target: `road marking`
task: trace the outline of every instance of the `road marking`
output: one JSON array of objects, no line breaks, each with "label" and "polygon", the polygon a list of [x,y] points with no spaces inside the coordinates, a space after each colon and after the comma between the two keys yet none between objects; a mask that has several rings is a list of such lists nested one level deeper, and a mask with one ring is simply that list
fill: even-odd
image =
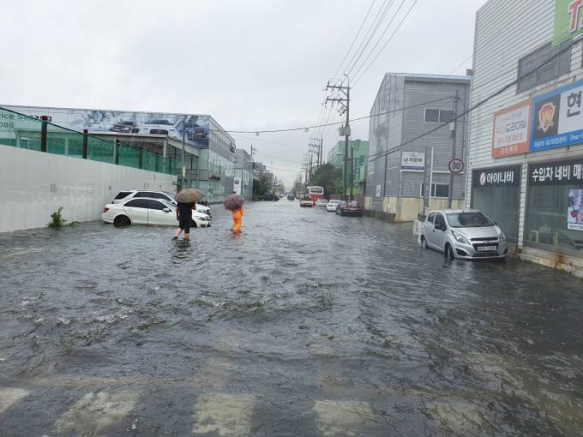
[{"label": "road marking", "polygon": [[0,414],[1,414],[14,404],[20,401],[29,395],[29,391],[23,389],[9,388],[0,388]]},{"label": "road marking", "polygon": [[55,425],[58,432],[80,433],[82,431],[87,434],[98,433],[105,428],[120,421],[128,415],[133,409],[137,402],[138,394],[132,391],[123,391],[114,393],[102,392],[92,392],[85,395],[66,412],[60,418]]},{"label": "road marking", "polygon": [[370,406],[367,402],[346,401],[315,401],[314,409],[317,415],[318,429],[323,437],[334,437],[340,435],[347,437],[355,437],[363,435],[363,427],[373,420],[373,412]]},{"label": "road marking", "polygon": [[208,434],[217,435],[221,437],[242,437],[251,435],[253,413],[255,400],[252,396],[246,395],[242,395],[218,394],[204,394],[198,397],[193,415],[194,419],[193,434],[198,436]]}]

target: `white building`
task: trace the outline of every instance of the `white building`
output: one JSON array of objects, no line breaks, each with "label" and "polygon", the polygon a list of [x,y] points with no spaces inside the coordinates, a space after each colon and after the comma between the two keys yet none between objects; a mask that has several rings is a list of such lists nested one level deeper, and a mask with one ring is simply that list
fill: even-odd
[{"label": "white building", "polygon": [[[580,17],[573,19],[568,0],[538,0],[522,1],[490,0],[477,12],[474,57],[474,68],[470,107],[473,107],[506,87],[504,91],[472,111],[470,119],[470,141],[466,191],[466,206],[481,209],[501,225],[522,258],[564,269],[583,276],[583,76]],[[574,24],[573,34],[568,31],[570,23]],[[575,15],[583,11],[577,8]]]}]

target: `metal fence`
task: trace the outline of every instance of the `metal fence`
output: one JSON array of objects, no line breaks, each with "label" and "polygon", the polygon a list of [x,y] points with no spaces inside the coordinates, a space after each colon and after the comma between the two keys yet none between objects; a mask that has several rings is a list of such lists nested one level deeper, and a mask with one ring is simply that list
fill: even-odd
[{"label": "metal fence", "polygon": [[37,119],[0,107],[0,145],[8,146],[72,157],[91,160],[172,175],[176,175],[176,161],[171,158],[166,158],[158,154],[133,147],[117,141],[109,141],[88,134],[75,131],[53,124],[47,119]]}]

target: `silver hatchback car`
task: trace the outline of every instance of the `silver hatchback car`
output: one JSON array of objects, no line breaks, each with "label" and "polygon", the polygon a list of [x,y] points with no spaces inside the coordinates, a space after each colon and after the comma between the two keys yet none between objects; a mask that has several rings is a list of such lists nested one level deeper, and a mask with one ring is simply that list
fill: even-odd
[{"label": "silver hatchback car", "polygon": [[421,238],[422,247],[434,249],[443,252],[449,259],[505,259],[508,254],[508,246],[505,234],[497,225],[484,214],[477,210],[437,210],[430,213],[424,223]]}]

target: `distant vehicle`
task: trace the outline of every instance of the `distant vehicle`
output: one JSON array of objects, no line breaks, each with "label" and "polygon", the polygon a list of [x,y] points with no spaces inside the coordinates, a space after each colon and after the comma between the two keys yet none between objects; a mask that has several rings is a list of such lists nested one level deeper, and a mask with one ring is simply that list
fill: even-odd
[{"label": "distant vehicle", "polygon": [[150,134],[165,135],[176,137],[177,136],[176,131],[174,124],[167,119],[150,119],[143,127],[145,132]]},{"label": "distant vehicle", "polygon": [[363,209],[357,201],[351,201],[349,202],[341,202],[338,206],[335,213],[341,216],[358,217],[363,217]]},{"label": "distant vehicle", "polygon": [[[169,193],[163,191],[153,190],[123,190],[116,195],[112,202],[114,204],[134,198],[151,198],[165,200],[175,205],[177,205],[173,195]],[[204,213],[211,217],[212,215],[210,207],[196,203],[196,210],[200,212]]]},{"label": "distant vehicle", "polygon": [[264,196],[264,201],[279,201],[280,199],[280,197],[273,193],[269,193]]},{"label": "distant vehicle", "polygon": [[[167,201],[159,199],[139,198],[134,198],[115,204],[107,204],[104,209],[102,215],[102,220],[107,223],[112,223],[117,227],[125,227],[133,224],[144,225],[178,226],[178,221],[176,217],[176,210],[174,205]],[[211,227],[211,220],[209,216],[198,211],[192,211],[193,227]]]},{"label": "distant vehicle", "polygon": [[478,210],[438,210],[430,212],[424,223],[421,238],[422,248],[430,248],[442,252],[450,259],[506,259],[508,252],[508,246],[505,234],[491,219]]},{"label": "distant vehicle", "polygon": [[291,193],[287,195],[287,200],[292,201],[296,200],[295,199],[294,195]]},{"label": "distant vehicle", "polygon": [[315,205],[318,200],[323,198],[324,196],[324,188],[320,186],[309,186],[305,189],[307,190],[307,195],[311,198],[314,205]]},{"label": "distant vehicle", "polygon": [[133,121],[120,121],[112,126],[109,130],[113,132],[126,133],[139,133],[140,129],[137,123]]},{"label": "distant vehicle", "polygon": [[327,199],[325,199],[321,198],[323,199],[318,199],[315,206],[320,207],[326,207],[328,204],[329,203]]},{"label": "distant vehicle", "polygon": [[339,200],[330,200],[326,206],[326,210],[329,212],[336,212],[337,207],[340,205],[341,201]]},{"label": "distant vehicle", "polygon": [[199,116],[189,116],[183,124],[184,128],[185,138],[190,141],[205,140],[209,138],[209,128],[201,125],[197,123]]},{"label": "distant vehicle", "polygon": [[305,196],[303,196],[300,201],[300,207],[313,207],[314,205],[314,204],[311,197],[307,195]]}]

